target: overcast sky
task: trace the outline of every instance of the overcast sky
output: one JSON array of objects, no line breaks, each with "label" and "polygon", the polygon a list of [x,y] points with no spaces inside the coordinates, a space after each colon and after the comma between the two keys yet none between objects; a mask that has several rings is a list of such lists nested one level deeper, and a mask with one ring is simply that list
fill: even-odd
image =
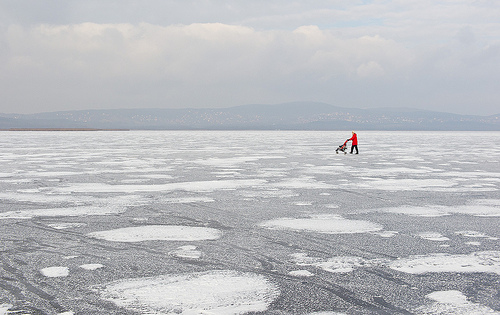
[{"label": "overcast sky", "polygon": [[314,1],[266,0],[0,0],[0,113],[26,113],[80,109],[143,108],[195,108],[226,107],[253,103],[272,104],[294,101],[317,101],[339,106],[364,108],[379,107],[409,107],[465,114],[487,115],[500,113],[500,0],[394,0],[320,0]]}]

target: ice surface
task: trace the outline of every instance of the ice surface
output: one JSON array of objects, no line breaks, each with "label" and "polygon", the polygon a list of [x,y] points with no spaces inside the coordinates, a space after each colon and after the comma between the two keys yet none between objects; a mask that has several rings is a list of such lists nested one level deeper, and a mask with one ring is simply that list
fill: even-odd
[{"label": "ice surface", "polygon": [[60,266],[53,266],[55,267],[50,267],[44,268],[40,270],[41,274],[47,277],[65,277],[69,275],[69,269],[68,267]]},{"label": "ice surface", "polygon": [[338,215],[331,215],[328,214],[324,215],[315,215],[308,218],[282,218],[266,221],[260,224],[261,227],[282,230],[290,230],[314,232],[330,234],[339,234],[362,233],[378,231],[383,229],[382,225],[367,221],[346,219]]},{"label": "ice surface", "polygon": [[153,240],[176,241],[214,240],[219,238],[222,236],[222,232],[216,229],[203,227],[180,226],[170,225],[146,225],[144,226],[139,226],[122,228],[111,230],[88,233],[87,236],[108,241],[121,242],[137,242]]},{"label": "ice surface", "polygon": [[102,298],[111,301],[121,307],[146,314],[242,314],[246,312],[254,312],[265,311],[269,305],[279,294],[278,288],[261,275],[231,271],[219,270],[197,273],[168,275],[146,278],[126,279],[106,284],[100,291]]},{"label": "ice surface", "polygon": [[[25,313],[56,314],[70,309],[76,314],[121,314],[124,310],[109,301],[125,301],[131,313],[237,314],[247,311],[274,314],[414,314],[473,313],[474,307],[486,313],[500,308],[498,297],[500,242],[500,132],[359,132],[360,155],[335,154],[335,148],[351,133],[342,131],[129,131],[125,132],[2,132],[0,159],[0,248],[2,255],[0,274],[0,310],[8,307]],[[461,290],[469,299],[465,299],[456,292],[453,304],[428,293],[445,290]],[[67,276],[45,279],[40,268],[57,265],[53,275],[71,270]],[[159,293],[173,293],[166,312]],[[248,284],[250,293],[237,293],[241,283]],[[220,298],[211,300],[203,295],[210,289]],[[488,145],[472,145],[480,139]]]}]

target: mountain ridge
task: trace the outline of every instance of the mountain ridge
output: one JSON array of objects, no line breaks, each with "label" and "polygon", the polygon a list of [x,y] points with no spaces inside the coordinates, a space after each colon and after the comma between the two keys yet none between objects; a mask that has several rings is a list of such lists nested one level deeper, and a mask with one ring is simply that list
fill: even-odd
[{"label": "mountain ridge", "polygon": [[0,114],[0,129],[27,128],[80,128],[113,129],[197,130],[201,129],[216,130],[242,130],[251,129],[274,130],[278,129],[291,130],[343,130],[347,129],[366,130],[489,130],[500,131],[500,114],[488,116],[465,115],[409,108],[375,108],[369,109],[347,108],[319,102],[289,102],[271,105],[261,104],[248,104],[225,108],[206,108],[164,109],[160,108],[130,109],[79,110],[48,112],[32,114]]}]

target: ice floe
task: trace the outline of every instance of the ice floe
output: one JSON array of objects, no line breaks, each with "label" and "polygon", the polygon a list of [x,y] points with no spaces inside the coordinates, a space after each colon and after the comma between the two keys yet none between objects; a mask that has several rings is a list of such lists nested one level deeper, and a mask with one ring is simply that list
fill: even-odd
[{"label": "ice floe", "polygon": [[463,254],[458,254],[436,253],[425,255],[418,255],[405,258],[399,259],[390,263],[389,266],[392,269],[407,273],[416,274],[442,272],[460,272],[465,273],[476,272],[480,272],[500,274],[500,251],[486,251],[482,252],[475,252],[467,255]]},{"label": "ice floe", "polygon": [[214,240],[219,238],[222,236],[222,232],[216,229],[203,227],[197,227],[173,225],[145,225],[143,226],[138,226],[115,229],[111,230],[88,233],[87,236],[98,239],[117,242],[137,242],[153,240],[176,241],[187,241],[210,240]]},{"label": "ice floe", "polygon": [[486,306],[468,301],[466,296],[462,292],[455,290],[450,290],[448,291],[437,291],[426,295],[427,298],[436,302],[434,302],[417,308],[415,313],[418,315],[430,314],[437,315],[445,315],[449,314],[460,315],[475,315],[496,314],[500,314],[500,313]]},{"label": "ice floe", "polygon": [[69,275],[69,269],[68,267],[60,266],[53,266],[55,267],[50,267],[44,268],[40,270],[40,273],[46,277],[65,277]]},{"label": "ice floe", "polygon": [[248,312],[264,312],[272,302],[278,297],[279,293],[278,287],[261,275],[232,271],[219,270],[206,272],[171,275],[165,275],[154,277],[121,280],[107,284],[100,288],[99,292],[102,298],[112,302],[121,307],[144,314],[219,314],[223,315],[236,314],[242,314]]},{"label": "ice floe", "polygon": [[263,222],[259,225],[265,228],[281,230],[289,230],[314,232],[329,234],[347,234],[373,232],[384,229],[381,225],[368,221],[347,219],[338,215],[324,214],[322,215],[315,215],[308,218],[280,218]]}]

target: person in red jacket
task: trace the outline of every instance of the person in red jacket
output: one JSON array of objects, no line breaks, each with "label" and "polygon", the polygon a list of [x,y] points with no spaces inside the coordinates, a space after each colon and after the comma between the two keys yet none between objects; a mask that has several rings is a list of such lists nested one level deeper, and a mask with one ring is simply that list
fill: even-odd
[{"label": "person in red jacket", "polygon": [[350,154],[352,154],[355,147],[356,151],[356,155],[357,154],[359,153],[358,148],[357,134],[353,131],[352,133],[352,137],[346,141],[352,141],[351,150]]}]

